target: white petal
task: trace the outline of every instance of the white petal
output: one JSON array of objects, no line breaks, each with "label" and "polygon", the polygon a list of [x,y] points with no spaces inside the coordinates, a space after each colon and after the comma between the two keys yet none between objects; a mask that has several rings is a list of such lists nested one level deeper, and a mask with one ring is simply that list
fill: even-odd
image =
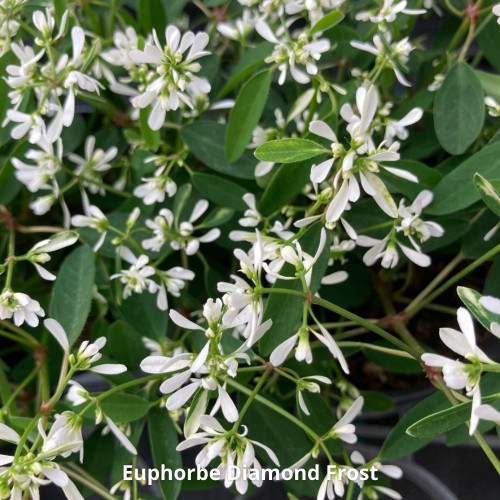
[{"label": "white petal", "polygon": [[69,342],[65,331],[58,321],[51,318],[49,318],[44,321],[44,325],[47,329],[57,341],[65,352],[69,352]]},{"label": "white petal", "polygon": [[276,366],[280,366],[284,362],[296,343],[299,334],[295,334],[277,346],[273,351],[270,356],[270,361],[272,365]]},{"label": "white petal", "polygon": [[198,325],[184,317],[176,311],[172,309],[171,309],[169,313],[169,315],[172,320],[176,325],[186,329],[193,330],[199,330],[204,331],[204,329]]},{"label": "white petal", "polygon": [[92,366],[89,370],[95,373],[110,375],[113,375],[123,373],[127,371],[126,365],[121,364],[100,364],[102,365]]},{"label": "white petal", "polygon": [[19,442],[20,438],[19,434],[15,431],[3,423],[0,423],[0,439],[1,441],[5,441],[18,444],[17,443]]},{"label": "white petal", "polygon": [[329,125],[328,125],[323,121],[318,120],[316,121],[312,121],[309,126],[309,131],[314,134],[332,141],[333,142],[338,142],[335,134]]},{"label": "white petal", "polygon": [[111,419],[105,416],[106,421],[111,431],[115,436],[127,450],[133,455],[137,455],[137,451],[136,449],[125,435],[116,425]]}]

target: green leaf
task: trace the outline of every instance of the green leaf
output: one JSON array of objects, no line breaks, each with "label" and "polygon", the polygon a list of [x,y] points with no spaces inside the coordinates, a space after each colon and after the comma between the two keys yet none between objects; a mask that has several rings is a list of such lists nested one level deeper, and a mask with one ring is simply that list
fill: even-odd
[{"label": "green leaf", "polygon": [[480,300],[482,296],[480,293],[470,288],[458,286],[457,289],[457,293],[464,304],[485,329],[489,330],[492,322],[500,322],[500,316],[487,310],[481,305]]},{"label": "green leaf", "polygon": [[190,183],[186,183],[179,188],[176,193],[174,201],[174,208],[173,206],[175,225],[178,225],[180,220],[182,220],[182,213],[187,204],[192,192],[192,186]]},{"label": "green leaf", "polygon": [[500,102],[500,75],[494,74],[487,72],[479,70],[475,70],[475,73],[479,80],[483,89],[485,94],[494,98],[498,102]]},{"label": "green leaf", "polygon": [[339,11],[333,11],[328,14],[322,17],[309,31],[309,36],[319,32],[323,32],[328,30],[332,28],[342,21],[345,17],[343,13]]},{"label": "green leaf", "polygon": [[134,294],[124,300],[119,308],[119,314],[138,331],[140,335],[157,340],[163,339],[167,331],[168,319],[168,313],[157,308],[156,301],[156,295],[145,292],[141,294]]},{"label": "green leaf", "polygon": [[[273,324],[269,334],[264,336],[259,343],[259,348],[262,355],[267,357],[275,347],[291,336],[295,331],[302,315],[303,301],[301,297],[281,294],[270,294],[264,313],[263,321],[272,318]],[[313,268],[311,284],[311,290],[314,294],[318,289],[328,263],[330,242],[328,235],[324,250]],[[323,226],[320,222],[309,227],[306,233],[299,240],[303,250],[313,256],[318,248],[321,230]],[[302,290],[301,280],[277,280],[273,287]],[[295,268],[287,263],[279,274],[287,276],[294,276]]]},{"label": "green leaf", "polygon": [[55,15],[58,25],[60,25],[62,17],[64,13],[67,9],[67,0],[54,0],[53,2],[55,11]]},{"label": "green leaf", "polygon": [[72,251],[64,260],[54,285],[50,309],[50,316],[58,321],[62,326],[67,334],[70,346],[77,340],[85,324],[90,311],[94,282],[95,268],[93,251],[87,246],[82,246]]},{"label": "green leaf", "polygon": [[475,186],[478,190],[481,197],[488,208],[500,218],[500,193],[490,182],[483,178],[480,174],[476,173],[473,178]]},{"label": "green leaf", "polygon": [[[472,401],[462,403],[450,408],[445,409],[425,417],[410,425],[406,431],[409,435],[420,438],[433,438],[438,435],[448,431],[470,420],[471,413]],[[495,401],[500,397],[500,393],[482,398],[482,404],[487,404]]]},{"label": "green leaf", "polygon": [[500,141],[489,145],[467,159],[442,179],[436,187],[434,191],[434,202],[426,209],[426,213],[434,215],[441,215],[453,213],[468,207],[480,199],[480,194],[474,187],[474,176],[476,172],[486,178],[495,178],[500,168]]},{"label": "green leaf", "polygon": [[248,208],[242,198],[248,191],[239,185],[215,175],[208,174],[194,173],[191,179],[194,186],[202,195],[210,201],[220,206],[229,207],[241,212]]},{"label": "green leaf", "polygon": [[248,78],[258,70],[264,63],[265,58],[273,52],[274,44],[267,42],[258,43],[255,47],[246,50],[242,57],[234,69],[228,81],[217,96],[216,100],[218,100],[225,96],[235,88],[243,81]]},{"label": "green leaf", "polygon": [[484,119],[484,93],[479,80],[472,69],[466,63],[457,62],[448,73],[441,87],[437,92],[434,103],[434,124],[437,137],[442,147],[451,154],[460,154],[466,151],[478,135],[482,128]]},{"label": "green leaf", "polygon": [[[164,408],[156,407],[150,411],[148,425],[149,433],[149,437],[152,453],[154,466],[158,469],[164,467],[168,469],[175,470],[182,467],[181,453],[176,450],[178,443],[177,433],[171,419],[167,411]],[[164,500],[175,500],[181,491],[182,481],[175,479],[173,476],[171,481],[167,478],[158,481]]]},{"label": "green leaf", "polygon": [[238,161],[231,163],[227,160],[224,148],[226,130],[226,126],[215,122],[199,121],[184,126],[181,131],[181,136],[192,154],[201,162],[214,171],[234,177],[244,179],[253,179],[256,162],[249,151],[244,153]]},{"label": "green leaf", "polygon": [[477,42],[484,55],[487,60],[496,71],[500,71],[500,32],[496,16],[494,16],[480,31],[477,36]]},{"label": "green leaf", "polygon": [[148,413],[150,403],[146,400],[136,395],[123,393],[114,393],[101,401],[100,405],[104,413],[112,420],[119,423],[125,423],[134,421],[139,419]]},{"label": "green leaf", "polygon": [[206,228],[219,227],[229,221],[234,215],[234,210],[230,208],[226,207],[218,207],[211,211],[208,215],[200,224],[201,227]]},{"label": "green leaf", "polygon": [[161,0],[166,17],[169,23],[173,23],[179,15],[183,10],[188,0]]},{"label": "green leaf", "polygon": [[309,163],[299,162],[297,163],[283,164],[272,178],[259,201],[258,209],[264,215],[269,215],[279,209],[301,191],[302,188],[309,182],[310,172],[310,167]]},{"label": "green leaf", "polygon": [[142,136],[145,142],[147,147],[153,151],[157,150],[160,144],[160,134],[158,130],[153,130],[149,127],[148,122],[148,118],[151,111],[151,106],[140,109],[140,128]]},{"label": "green leaf", "polygon": [[298,139],[291,138],[270,141],[261,145],[255,150],[254,154],[256,158],[262,161],[267,161],[277,163],[294,163],[309,159],[329,152],[330,151],[314,141],[303,139]]},{"label": "green leaf", "polygon": [[120,320],[113,323],[108,330],[107,335],[109,350],[113,357],[117,361],[126,365],[131,370],[138,370],[141,361],[149,354],[143,343],[140,335],[135,328],[126,322]]},{"label": "green leaf", "polygon": [[242,155],[251,139],[253,131],[258,123],[263,112],[269,91],[271,79],[271,75],[270,71],[266,70],[255,75],[244,84],[239,94],[231,111],[228,125],[226,133],[226,146],[225,150],[228,161],[234,162]]},{"label": "green leaf", "polygon": [[[371,361],[389,372],[400,373],[421,373],[422,369],[419,362],[415,360],[392,355],[384,352],[370,349],[363,349],[364,355]],[[370,342],[373,344],[384,347],[393,347],[388,341],[384,340]]]},{"label": "green leaf", "polygon": [[161,4],[163,3],[162,0],[139,0],[138,5],[138,17],[142,32],[146,35],[151,32],[154,27],[161,39],[164,35],[165,24],[167,24],[164,9]]},{"label": "green leaf", "polygon": [[433,438],[428,438],[414,437],[407,434],[406,430],[410,425],[435,412],[449,407],[450,403],[443,394],[439,392],[428,397],[415,406],[399,420],[384,442],[379,455],[380,460],[393,460],[410,454],[422,448],[430,442]]}]

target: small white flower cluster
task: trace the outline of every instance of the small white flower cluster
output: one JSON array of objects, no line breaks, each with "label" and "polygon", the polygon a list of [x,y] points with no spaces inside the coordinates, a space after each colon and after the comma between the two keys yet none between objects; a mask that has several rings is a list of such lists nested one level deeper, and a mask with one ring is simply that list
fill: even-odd
[{"label": "small white flower cluster", "polygon": [[[500,421],[500,411],[488,404],[482,404],[480,383],[483,372],[488,371],[500,371],[500,365],[488,356],[477,346],[473,318],[467,309],[460,307],[457,312],[457,319],[460,330],[449,328],[441,328],[439,334],[442,341],[450,350],[466,360],[465,362],[448,358],[439,354],[429,353],[422,354],[422,361],[429,367],[436,367],[441,368],[444,381],[449,388],[455,390],[465,389],[467,396],[472,397],[472,405],[469,429],[470,436],[474,434],[481,419],[496,422]],[[490,296],[484,296],[480,298],[478,306],[496,318],[489,324],[489,330],[495,337],[500,339],[500,299]]]}]

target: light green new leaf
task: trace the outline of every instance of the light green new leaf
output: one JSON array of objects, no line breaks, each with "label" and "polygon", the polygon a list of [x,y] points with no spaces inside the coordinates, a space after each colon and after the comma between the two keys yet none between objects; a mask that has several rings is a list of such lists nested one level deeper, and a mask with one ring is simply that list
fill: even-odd
[{"label": "light green new leaf", "polygon": [[322,17],[309,31],[309,36],[319,32],[323,32],[328,30],[332,28],[342,21],[345,17],[343,13],[339,11],[333,11],[328,14]]},{"label": "light green new leaf", "polygon": [[[406,432],[412,436],[422,438],[433,438],[458,426],[470,420],[471,413],[472,401],[469,401],[450,408],[445,409],[423,418],[409,426]],[[485,404],[491,403],[500,398],[500,393],[482,398],[482,403]]]},{"label": "light green new leaf", "polygon": [[256,158],[262,161],[267,161],[277,163],[293,163],[303,161],[330,152],[330,151],[314,141],[303,139],[288,138],[270,141],[261,145],[255,150],[254,154]]},{"label": "light green new leaf", "polygon": [[457,287],[457,293],[462,301],[473,315],[481,324],[485,329],[489,330],[492,322],[500,322],[500,316],[493,313],[484,308],[480,302],[482,295],[478,292],[470,288],[464,287]]},{"label": "light green new leaf", "polygon": [[497,176],[500,169],[500,142],[496,142],[488,145],[478,152],[467,159],[443,178],[436,187],[434,191],[434,202],[426,209],[426,213],[434,215],[443,215],[457,212],[471,205],[480,199],[480,194],[474,187],[473,176],[477,173],[486,178],[493,178]]},{"label": "light green new leaf", "polygon": [[132,422],[141,418],[148,412],[150,405],[148,401],[136,395],[123,393],[114,393],[101,401],[100,405],[105,415],[115,422],[122,423]]},{"label": "light green new leaf", "polygon": [[269,91],[271,79],[271,72],[266,70],[254,76],[244,84],[231,111],[226,136],[226,156],[229,162],[234,162],[242,155],[251,139],[254,128],[258,123],[263,112]]},{"label": "light green new leaf", "polygon": [[480,195],[484,202],[491,211],[500,217],[500,194],[490,182],[483,178],[480,174],[476,173],[473,178],[475,185],[478,190]]},{"label": "light green new leaf", "polygon": [[90,309],[93,290],[95,270],[94,255],[91,249],[87,246],[82,246],[72,251],[63,262],[54,286],[50,308],[50,317],[56,319],[63,327],[67,334],[70,346],[74,343],[80,334],[86,322]]},{"label": "light green new leaf", "polygon": [[436,95],[434,103],[434,124],[437,137],[442,147],[451,154],[456,155],[465,152],[481,131],[484,120],[484,93],[479,80],[472,69],[466,63],[458,62],[447,74],[445,80]]},{"label": "light green new leaf", "polygon": [[490,96],[494,98],[498,102],[500,102],[500,75],[494,74],[487,72],[479,70],[475,70],[475,73],[479,80],[486,96]]},{"label": "light green new leaf", "polygon": [[[148,427],[149,431],[149,437],[153,458],[154,466],[160,470],[163,466],[174,471],[182,467],[181,453],[176,450],[178,443],[177,433],[170,417],[164,408],[156,407],[150,411]],[[182,481],[174,478],[171,481],[167,478],[158,481],[164,500],[175,500],[181,491]]]}]

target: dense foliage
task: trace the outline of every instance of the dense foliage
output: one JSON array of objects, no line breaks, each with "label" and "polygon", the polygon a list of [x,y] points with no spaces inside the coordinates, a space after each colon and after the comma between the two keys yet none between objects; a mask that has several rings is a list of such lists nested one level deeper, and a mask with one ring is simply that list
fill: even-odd
[{"label": "dense foliage", "polygon": [[[136,479],[123,479],[123,466],[139,466],[138,443],[149,440],[153,465],[177,468],[190,465],[183,451],[196,446],[196,466],[220,469],[226,487],[244,496],[263,484],[259,479],[231,479],[230,468],[308,468],[318,463],[336,465],[337,474],[322,474],[319,481],[283,481],[291,497],[396,498],[400,468],[385,462],[410,454],[445,432],[450,445],[475,440],[500,475],[500,462],[482,436],[500,423],[500,364],[493,358],[500,331],[500,179],[500,7],[490,1],[208,0],[103,0],[75,1],[0,0],[0,147],[0,328],[1,344],[0,381],[0,498],[43,498],[50,483],[61,488],[67,498],[148,498],[148,489]],[[417,404],[396,424],[376,456],[364,458],[357,449],[356,419],[392,408],[400,393],[424,386],[437,389]],[[176,499],[182,489],[217,487],[218,483],[174,479],[158,481],[164,499]],[[353,479],[337,472],[370,467],[381,473],[380,479]]]}]

